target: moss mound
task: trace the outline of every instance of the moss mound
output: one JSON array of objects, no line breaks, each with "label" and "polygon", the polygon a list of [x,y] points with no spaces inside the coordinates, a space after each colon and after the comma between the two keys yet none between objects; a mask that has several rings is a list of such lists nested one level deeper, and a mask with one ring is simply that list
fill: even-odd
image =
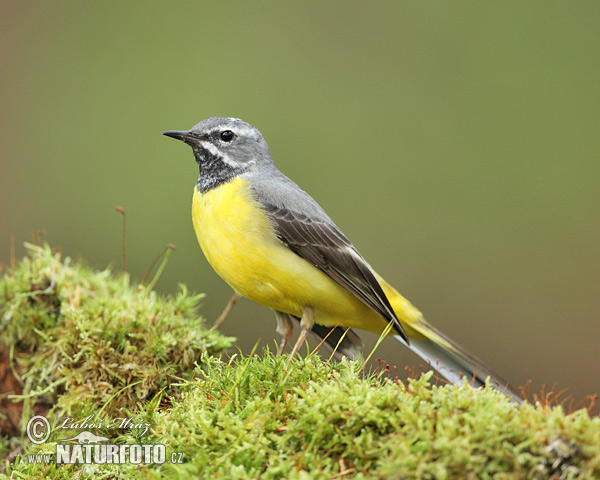
[{"label": "moss mound", "polygon": [[216,354],[231,345],[233,340],[205,327],[197,306],[203,295],[190,295],[183,284],[175,297],[164,297],[139,285],[132,285],[127,274],[116,276],[107,270],[98,272],[53,252],[49,246],[27,245],[28,255],[11,271],[6,272],[0,281],[0,379],[2,389],[0,425],[4,436],[21,431],[30,415],[51,409],[52,414],[82,418],[90,414],[115,415],[123,409],[135,409],[155,396],[168,382],[167,374],[181,375],[192,370],[203,354]]},{"label": "moss mound", "polygon": [[[315,355],[288,361],[265,350],[261,356],[218,358],[214,356],[232,341],[204,328],[195,309],[200,296],[189,296],[183,286],[175,298],[164,298],[129,283],[127,276],[115,277],[108,272],[95,272],[52,253],[48,247],[30,247],[30,255],[0,282],[1,341],[22,391],[17,398],[28,405],[24,419],[44,402],[54,429],[46,444],[28,443],[21,421],[18,435],[4,439],[4,456],[10,457],[0,478],[190,478],[291,479],[333,478],[350,479],[600,479],[600,417],[591,418],[585,409],[566,415],[562,408],[528,404],[517,406],[495,389],[430,385],[431,372],[404,384],[385,377],[383,373],[366,375],[355,362],[329,363]],[[90,414],[87,430],[107,438],[97,442],[127,447],[131,453],[136,445],[165,445],[165,462],[58,464],[56,453],[63,440],[82,432],[82,428],[60,428],[60,415],[81,419]],[[130,426],[111,426],[112,420],[127,417]]]}]

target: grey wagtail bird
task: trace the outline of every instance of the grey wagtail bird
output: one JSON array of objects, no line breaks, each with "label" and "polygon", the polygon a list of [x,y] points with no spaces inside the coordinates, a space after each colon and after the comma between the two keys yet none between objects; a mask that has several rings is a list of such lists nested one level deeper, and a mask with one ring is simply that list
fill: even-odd
[{"label": "grey wagtail bird", "polygon": [[199,177],[194,189],[192,212],[193,224],[201,249],[212,267],[236,292],[234,300],[240,295],[275,310],[278,331],[282,336],[280,351],[284,350],[292,333],[294,320],[300,322],[301,332],[292,352],[293,357],[311,330],[334,347],[338,341],[346,353],[353,353],[360,341],[353,332],[327,337],[334,327],[362,329],[381,334],[391,321],[392,327],[388,332],[420,356],[450,382],[459,383],[464,376],[474,386],[481,386],[489,376],[492,384],[518,400],[518,395],[511,391],[506,382],[494,374],[473,356],[426,321],[421,312],[380,276],[373,269],[314,199],[276,168],[264,137],[257,129],[240,119],[217,117],[203,120],[188,131],[168,131],[163,134],[182,141],[192,148],[199,170]]}]

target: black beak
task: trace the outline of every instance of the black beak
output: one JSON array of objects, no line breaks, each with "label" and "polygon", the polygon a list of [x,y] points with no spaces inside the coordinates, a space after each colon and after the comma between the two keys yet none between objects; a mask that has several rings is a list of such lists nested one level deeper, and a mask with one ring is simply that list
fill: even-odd
[{"label": "black beak", "polygon": [[189,131],[184,131],[174,130],[170,131],[166,131],[162,134],[182,141],[188,144],[189,144],[195,140],[195,139],[194,135]]}]

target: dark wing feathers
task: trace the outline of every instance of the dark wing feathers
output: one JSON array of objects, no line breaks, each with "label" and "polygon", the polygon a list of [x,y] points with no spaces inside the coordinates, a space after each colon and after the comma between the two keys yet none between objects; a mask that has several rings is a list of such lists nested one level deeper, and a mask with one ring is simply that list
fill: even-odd
[{"label": "dark wing feathers", "polygon": [[312,218],[302,213],[297,212],[283,205],[276,205],[265,198],[259,198],[260,202],[273,222],[278,236],[291,250],[314,265],[352,293],[386,320],[394,320],[394,326],[398,333],[407,341],[406,336],[385,294],[370,268],[346,237],[324,213],[312,199],[317,208],[316,212],[322,218]]}]

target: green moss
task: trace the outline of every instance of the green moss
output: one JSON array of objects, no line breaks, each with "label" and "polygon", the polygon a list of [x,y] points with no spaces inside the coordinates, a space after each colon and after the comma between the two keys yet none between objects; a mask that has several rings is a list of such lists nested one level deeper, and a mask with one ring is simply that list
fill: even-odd
[{"label": "green moss", "polygon": [[[234,358],[227,362],[205,356],[193,380],[178,383],[175,396],[168,398],[167,407],[160,407],[157,401],[148,403],[134,416],[134,421],[151,423],[153,429],[143,438],[130,434],[119,436],[117,443],[165,443],[168,459],[171,452],[182,452],[184,464],[93,466],[88,474],[75,467],[28,465],[25,459],[14,467],[16,471],[29,475],[59,478],[67,472],[81,472],[81,478],[97,478],[118,473],[125,478],[184,478],[189,475],[205,478],[276,478],[293,479],[316,478],[487,479],[591,479],[600,477],[600,418],[590,418],[584,409],[566,416],[561,409],[524,404],[520,408],[492,388],[474,390],[467,386],[430,386],[428,374],[404,384],[358,373],[359,363],[326,364],[317,357],[293,360],[286,369],[286,360],[265,352],[262,357]],[[54,443],[43,447],[53,453]]]},{"label": "green moss", "polygon": [[410,381],[407,386],[372,376],[358,375],[359,363],[326,365],[317,357],[294,360],[286,372],[285,361],[265,352],[264,357],[240,358],[236,362],[206,361],[199,377],[183,386],[185,392],[170,410],[152,411],[151,422],[154,426],[150,441],[165,443],[168,450],[185,452],[186,466],[167,465],[153,471],[154,476],[191,472],[206,478],[229,478],[233,470],[236,478],[331,478],[337,475],[344,478],[466,479],[505,478],[597,478],[600,474],[600,418],[590,419],[585,410],[566,416],[560,408],[548,409],[528,404],[518,407],[492,388],[475,390],[467,386],[432,386],[428,383],[431,373]]},{"label": "green moss", "polygon": [[[151,294],[119,284],[125,279],[113,279],[117,284],[104,308],[102,320],[92,316],[98,330],[88,334],[96,348],[105,344],[102,356],[89,347],[79,354],[66,347],[54,332],[64,314],[63,302],[76,297],[57,293],[60,316],[52,293],[29,292],[20,300],[34,317],[38,309],[26,305],[39,303],[51,318],[35,317],[46,325],[37,338],[19,338],[19,326],[10,327],[19,351],[26,344],[33,357],[42,352],[46,361],[72,359],[55,376],[36,388],[46,387],[63,378],[74,379],[79,369],[96,379],[103,374],[115,397],[102,412],[106,416],[112,404],[122,405],[135,423],[148,423],[152,428],[141,436],[139,431],[108,431],[111,444],[165,444],[168,461],[172,452],[181,452],[183,463],[165,463],[161,465],[60,465],[28,464],[28,454],[54,451],[58,439],[67,437],[67,433],[40,446],[25,444],[25,451],[6,471],[15,478],[176,478],[305,479],[320,478],[367,479],[589,479],[600,478],[600,419],[582,410],[566,415],[561,408],[527,404],[517,406],[493,388],[475,389],[465,386],[431,386],[431,372],[404,384],[373,374],[360,373],[359,362],[326,363],[317,356],[293,359],[287,366],[287,357],[277,358],[267,350],[260,356],[243,357],[236,355],[226,361],[210,355],[217,349],[207,345],[228,340],[204,337],[208,333],[194,324],[193,302],[182,293],[178,299],[160,300]],[[199,329],[198,339],[191,341],[185,328],[177,331],[186,338],[185,347],[170,348],[172,341],[158,340],[156,329],[163,314],[172,321],[181,313],[190,323],[187,328]],[[136,368],[124,368],[117,356],[134,349],[148,351],[144,365],[151,364],[158,383],[139,391],[135,388],[154,377]],[[78,404],[68,391],[61,395],[54,386],[50,389],[59,404],[84,411],[83,404],[103,405],[106,400],[80,390]],[[198,361],[192,376],[160,390],[165,364],[184,372],[190,355]],[[185,348],[192,349],[199,345],[199,357],[181,352]],[[32,363],[39,371],[47,368],[41,358]],[[43,249],[35,249],[35,255],[55,258]],[[89,295],[89,301],[102,303],[100,295]],[[139,354],[127,360],[142,366]],[[20,321],[30,324],[36,323],[26,315]],[[107,321],[116,315],[118,309],[121,321]],[[135,299],[142,301],[144,306],[132,306]],[[129,300],[122,303],[118,299],[123,293]],[[9,328],[5,327],[2,336],[6,341]],[[102,324],[121,326],[101,329]],[[156,311],[159,302],[165,310]]]},{"label": "green moss", "polygon": [[178,375],[191,370],[203,353],[214,354],[230,346],[233,340],[205,327],[197,306],[203,295],[190,295],[183,284],[175,297],[163,297],[138,285],[131,285],[128,275],[115,276],[108,270],[98,272],[51,251],[49,246],[27,245],[29,255],[20,262],[13,271],[4,275],[0,282],[0,344],[8,353],[13,371],[22,385],[23,393],[13,398],[23,400],[25,423],[31,415],[34,405],[42,403],[52,407],[54,412],[73,417],[82,417],[102,411],[111,416],[123,408],[134,409],[157,394],[167,383],[167,373]]}]

